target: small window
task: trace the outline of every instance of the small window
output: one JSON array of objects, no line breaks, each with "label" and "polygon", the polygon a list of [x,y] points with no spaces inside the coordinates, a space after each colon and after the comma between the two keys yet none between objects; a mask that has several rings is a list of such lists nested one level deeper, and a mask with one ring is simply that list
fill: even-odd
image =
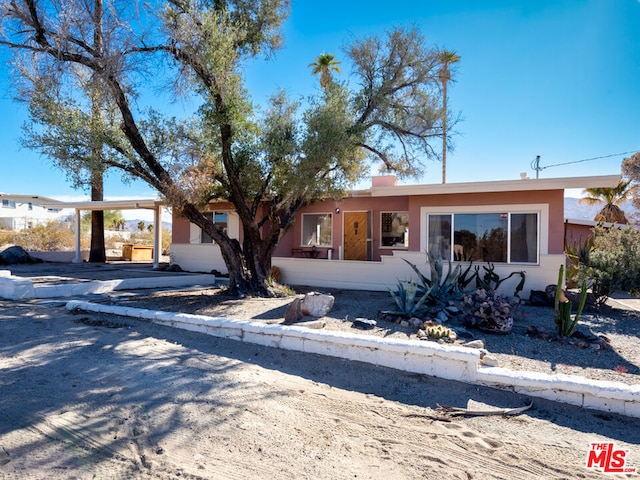
[{"label": "small window", "polygon": [[408,247],[408,231],[409,225],[408,216],[408,212],[381,212],[381,247],[387,247],[404,248]]},{"label": "small window", "polygon": [[33,204],[32,202],[28,202],[28,210],[33,210]]},{"label": "small window", "polygon": [[[218,227],[222,228],[225,233],[227,232],[228,220],[228,212],[205,212],[204,214],[207,218],[215,223]],[[201,243],[213,243],[213,239],[207,234],[203,231],[201,231]]]},{"label": "small window", "polygon": [[305,246],[325,246],[330,247],[332,244],[332,214],[303,214],[302,219],[302,244]]},{"label": "small window", "polygon": [[2,199],[2,207],[5,208],[16,208],[16,205],[14,200],[6,199]]}]

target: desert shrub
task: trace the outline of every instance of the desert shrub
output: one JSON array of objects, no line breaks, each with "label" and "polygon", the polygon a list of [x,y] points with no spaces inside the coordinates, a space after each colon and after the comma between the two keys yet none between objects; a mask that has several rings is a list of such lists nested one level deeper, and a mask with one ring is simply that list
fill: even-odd
[{"label": "desert shrub", "polygon": [[35,225],[30,228],[18,231],[0,231],[0,244],[12,244],[20,246],[26,250],[31,251],[67,251],[73,249],[75,240],[73,231],[68,226],[63,223],[55,221],[48,221],[50,222]]},{"label": "desert shrub", "polygon": [[589,282],[598,303],[602,303],[611,292],[617,290],[634,293],[640,293],[640,233],[630,225],[622,229],[614,228],[605,228],[601,226],[596,226],[593,231],[593,247],[581,261],[574,278],[580,281],[584,278]]}]

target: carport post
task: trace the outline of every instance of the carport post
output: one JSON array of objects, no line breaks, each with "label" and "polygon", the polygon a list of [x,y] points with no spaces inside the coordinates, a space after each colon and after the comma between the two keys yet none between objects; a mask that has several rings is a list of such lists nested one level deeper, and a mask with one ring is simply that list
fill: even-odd
[{"label": "carport post", "polygon": [[161,241],[162,237],[162,224],[161,220],[162,206],[158,204],[154,210],[154,237],[153,260],[153,269],[159,269],[159,261],[161,253],[160,251],[162,243]]},{"label": "carport post", "polygon": [[75,257],[71,263],[81,263],[81,254],[80,256],[81,251],[80,242],[81,234],[80,229],[81,231],[81,213],[80,215],[81,210],[78,208],[75,209],[75,229],[76,227],[75,236]]}]

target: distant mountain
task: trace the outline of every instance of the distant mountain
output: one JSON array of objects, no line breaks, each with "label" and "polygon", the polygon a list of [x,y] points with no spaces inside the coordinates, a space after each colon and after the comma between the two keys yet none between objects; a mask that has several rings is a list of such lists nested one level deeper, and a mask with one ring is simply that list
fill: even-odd
[{"label": "distant mountain", "polygon": [[[142,221],[145,223],[145,229],[149,225],[154,223],[150,221],[138,219],[132,220],[126,220],[126,229],[132,232],[138,231],[138,223]],[[172,223],[164,221],[162,223],[163,229],[172,230]]]},{"label": "distant mountain", "polygon": [[[579,204],[580,198],[566,197],[564,199],[564,214],[566,219],[589,220],[593,220],[599,211],[603,208],[604,204],[594,205]],[[621,208],[625,213],[626,218],[630,221],[634,218],[640,217],[640,212],[634,208],[630,201],[622,204]]]}]

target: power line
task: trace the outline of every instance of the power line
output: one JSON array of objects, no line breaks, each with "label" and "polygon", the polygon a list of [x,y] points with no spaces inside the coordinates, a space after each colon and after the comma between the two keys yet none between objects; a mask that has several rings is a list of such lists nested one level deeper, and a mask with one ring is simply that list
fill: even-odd
[{"label": "power line", "polygon": [[538,169],[541,170],[553,167],[579,163],[612,157],[630,154],[634,154],[639,152],[639,150],[634,150],[630,151],[613,154],[602,156],[567,162],[550,165],[542,167],[540,167],[538,163]]},{"label": "power line", "polygon": [[623,155],[639,153],[640,151],[639,149],[630,151],[613,154],[595,157],[579,160],[568,162],[561,163],[545,166],[540,166],[540,155],[536,156],[536,158],[531,162],[531,166],[532,170],[536,171],[536,180],[539,176],[539,172],[543,170],[548,168],[567,165],[586,162],[601,159],[614,157]]}]

